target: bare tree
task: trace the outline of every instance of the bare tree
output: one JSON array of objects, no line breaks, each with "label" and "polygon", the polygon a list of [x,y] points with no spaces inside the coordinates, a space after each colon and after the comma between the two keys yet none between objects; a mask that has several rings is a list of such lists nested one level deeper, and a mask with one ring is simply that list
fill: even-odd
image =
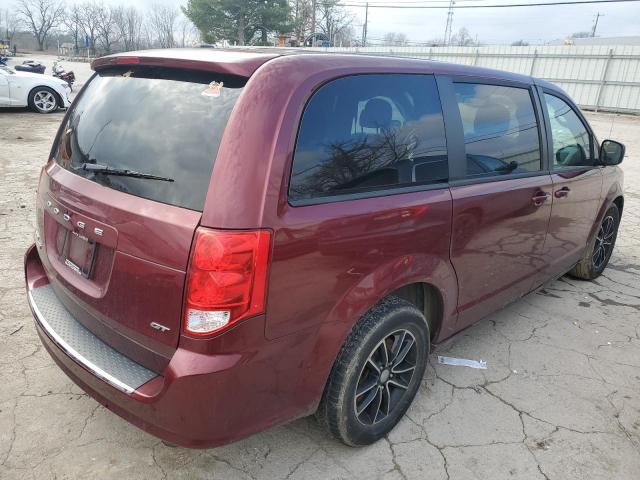
[{"label": "bare tree", "polygon": [[79,6],[80,10],[80,22],[84,33],[87,37],[89,41],[89,48],[95,51],[97,36],[98,38],[99,16],[100,5],[92,2],[87,2]]},{"label": "bare tree", "polygon": [[192,45],[196,41],[198,40],[198,32],[195,26],[186,16],[182,15],[178,20],[179,46],[184,48],[188,45]]},{"label": "bare tree", "polygon": [[325,34],[328,38],[330,43],[335,43],[335,39],[347,31],[353,22],[353,15],[342,6],[338,0],[319,0],[316,2],[317,16],[319,20],[318,26],[321,32]]},{"label": "bare tree", "polygon": [[347,47],[356,46],[358,42],[358,35],[356,35],[356,31],[352,25],[348,25],[343,27],[336,31],[334,35],[333,42],[334,46],[343,47]]},{"label": "bare tree", "polygon": [[466,27],[461,27],[458,32],[451,37],[450,44],[460,46],[472,46],[476,44],[471,36],[471,35]]},{"label": "bare tree", "polygon": [[311,33],[313,20],[313,6],[314,0],[291,0],[291,7],[294,18],[294,33],[296,38],[300,45],[304,44],[304,42]]},{"label": "bare tree", "polygon": [[167,6],[156,4],[150,8],[149,20],[152,31],[154,32],[158,43],[161,48],[170,48],[175,46],[174,27],[179,13],[178,9]]},{"label": "bare tree", "polygon": [[133,6],[128,7],[120,6],[113,10],[113,19],[115,24],[115,28],[119,35],[124,51],[129,51],[141,48],[142,40],[142,32],[143,18],[140,12]]},{"label": "bare tree", "polygon": [[114,17],[114,7],[107,7],[103,5],[99,5],[96,11],[96,15],[98,20],[97,27],[97,32],[99,41],[104,53],[108,54],[112,52],[114,44],[118,42],[119,38]]},{"label": "bare tree", "polygon": [[44,50],[46,46],[49,34],[54,27],[58,26],[63,17],[65,9],[63,4],[58,0],[18,0],[16,9],[19,15],[36,39],[40,51]]},{"label": "bare tree", "polygon": [[80,37],[82,33],[81,10],[77,4],[74,4],[67,8],[65,15],[63,17],[62,22],[73,39],[74,47],[74,53],[78,54],[79,48]]},{"label": "bare tree", "polygon": [[21,27],[22,23],[21,19],[17,16],[15,12],[10,11],[8,8],[3,11],[0,10],[0,35],[3,35],[5,39],[12,43],[17,30]]},{"label": "bare tree", "polygon": [[389,46],[406,46],[408,43],[408,39],[406,35],[407,34],[394,32],[390,32],[385,34],[383,38],[384,45]]}]

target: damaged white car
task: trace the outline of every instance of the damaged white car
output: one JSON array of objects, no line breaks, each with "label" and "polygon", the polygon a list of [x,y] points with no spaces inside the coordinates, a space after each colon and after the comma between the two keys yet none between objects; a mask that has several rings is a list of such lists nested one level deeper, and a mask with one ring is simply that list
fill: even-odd
[{"label": "damaged white car", "polygon": [[71,91],[66,81],[47,75],[16,71],[6,66],[0,66],[0,107],[29,107],[33,110],[40,113],[51,113],[60,108],[68,108],[71,102],[68,97]]}]

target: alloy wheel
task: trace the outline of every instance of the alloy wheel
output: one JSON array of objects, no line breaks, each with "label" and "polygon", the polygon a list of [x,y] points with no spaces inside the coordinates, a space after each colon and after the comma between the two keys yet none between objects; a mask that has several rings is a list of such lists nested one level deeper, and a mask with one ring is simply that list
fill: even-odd
[{"label": "alloy wheel", "polygon": [[615,233],[615,221],[613,216],[609,216],[605,217],[599,229],[596,239],[596,241],[592,257],[593,264],[596,270],[598,270],[605,264],[612,252]]},{"label": "alloy wheel", "polygon": [[376,424],[388,417],[401,401],[408,389],[416,367],[417,357],[417,347],[415,338],[412,333],[404,329],[393,332],[378,343],[370,354],[361,371],[354,394],[354,404],[356,416],[359,422],[368,425]]},{"label": "alloy wheel", "polygon": [[57,102],[54,94],[48,91],[44,90],[35,93],[34,98],[34,104],[40,111],[45,112],[50,112],[54,110],[57,106]]}]

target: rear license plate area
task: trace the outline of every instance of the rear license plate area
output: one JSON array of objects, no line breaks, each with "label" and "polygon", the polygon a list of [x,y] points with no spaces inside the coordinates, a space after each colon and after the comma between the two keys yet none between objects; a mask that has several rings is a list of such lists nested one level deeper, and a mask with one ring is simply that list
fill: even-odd
[{"label": "rear license plate area", "polygon": [[96,250],[96,242],[90,240],[86,237],[76,232],[62,228],[58,230],[58,237],[60,257],[61,262],[77,274],[87,278],[91,275],[94,263]]}]

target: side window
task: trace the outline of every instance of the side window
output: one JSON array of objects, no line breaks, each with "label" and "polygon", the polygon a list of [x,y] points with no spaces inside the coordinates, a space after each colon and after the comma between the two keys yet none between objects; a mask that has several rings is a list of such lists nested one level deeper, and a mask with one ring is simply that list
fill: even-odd
[{"label": "side window", "polygon": [[313,96],[306,107],[300,125],[293,162],[289,195],[292,200],[298,200],[380,190],[415,184],[430,184],[448,181],[448,168],[444,127],[440,102],[434,77],[427,75],[360,75],[337,79],[321,87]]},{"label": "side window", "polygon": [[596,163],[592,153],[590,136],[587,129],[573,109],[563,100],[553,95],[545,94],[545,101],[549,117],[552,135],[553,157],[553,168],[559,168],[581,166],[592,166]]},{"label": "side window", "polygon": [[537,121],[530,93],[528,89],[484,84],[454,83],[455,94],[463,125],[467,164],[467,177],[469,178],[541,171],[541,155]]}]

